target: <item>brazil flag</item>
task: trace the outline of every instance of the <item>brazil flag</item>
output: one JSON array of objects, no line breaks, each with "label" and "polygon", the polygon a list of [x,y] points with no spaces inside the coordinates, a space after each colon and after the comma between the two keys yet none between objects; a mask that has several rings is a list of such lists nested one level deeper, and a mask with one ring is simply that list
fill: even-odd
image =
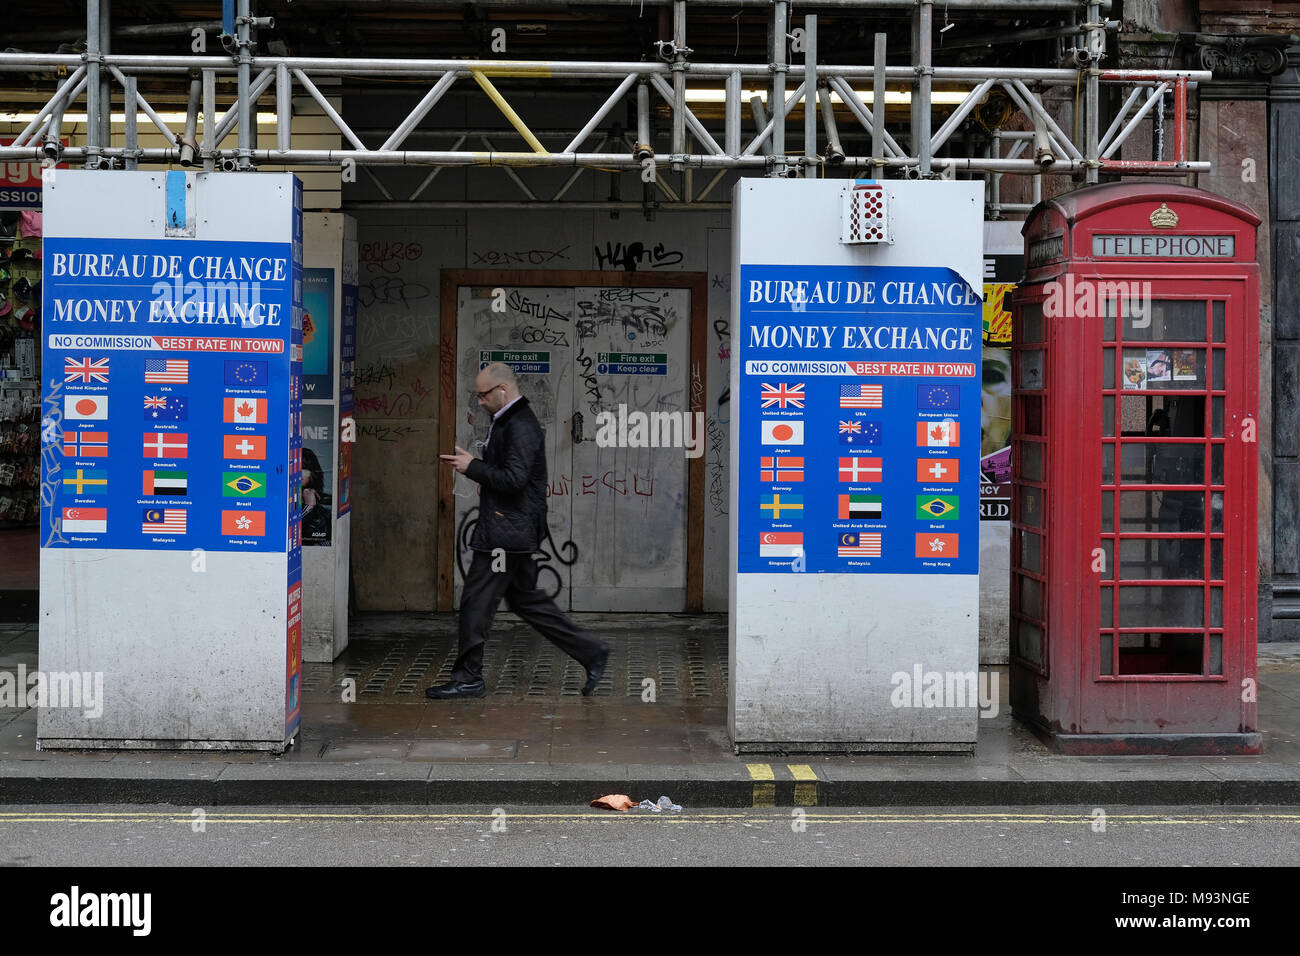
[{"label": "brazil flag", "polygon": [[222,473],[222,493],[223,497],[250,498],[265,498],[267,493],[267,480],[265,474],[258,472],[239,472],[227,471]]},{"label": "brazil flag", "polygon": [[916,500],[916,518],[922,520],[942,520],[957,519],[959,515],[959,497],[954,495],[917,495]]}]

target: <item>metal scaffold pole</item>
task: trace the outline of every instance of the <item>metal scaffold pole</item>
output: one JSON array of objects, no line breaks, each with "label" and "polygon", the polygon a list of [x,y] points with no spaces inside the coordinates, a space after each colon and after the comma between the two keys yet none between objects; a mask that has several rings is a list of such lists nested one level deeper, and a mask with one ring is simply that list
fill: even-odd
[{"label": "metal scaffold pole", "polygon": [[238,93],[238,145],[237,152],[239,170],[248,170],[252,163],[253,144],[252,139],[252,111],[249,93],[251,69],[250,28],[250,0],[239,0],[237,22],[236,26],[238,43]]},{"label": "metal scaffold pole", "polygon": [[[933,0],[919,0],[915,29],[917,53],[916,68],[918,81],[914,95],[913,128],[914,141],[913,148],[919,158],[918,170],[921,178],[927,178],[931,175],[932,157],[931,152],[933,66],[932,61],[933,39]],[[877,107],[877,117],[882,122],[885,115],[883,103]]]},{"label": "metal scaffold pole", "polygon": [[[100,84],[98,122],[100,143],[104,146],[111,146],[111,116],[112,110],[111,75],[105,71],[100,71],[99,80]],[[111,54],[111,0],[99,0],[99,33],[101,54]]]},{"label": "metal scaffold pole", "polygon": [[1100,8],[1098,2],[1089,2],[1087,6],[1086,43],[1088,62],[1081,65],[1085,76],[1085,135],[1084,154],[1089,163],[1084,174],[1087,184],[1099,183],[1099,168],[1097,164],[1100,98],[1099,88],[1100,78],[1100,59],[1104,53],[1105,33],[1104,26],[1100,22]]},{"label": "metal scaffold pole", "polygon": [[87,0],[87,44],[85,58],[87,73],[87,125],[85,155],[85,166],[92,169],[97,167],[102,144],[99,116],[102,91],[101,83],[100,0]]},{"label": "metal scaffold pole", "polygon": [[818,161],[817,122],[817,16],[808,14],[805,18],[805,36],[804,41],[805,59],[804,106],[804,176],[815,176]]},{"label": "metal scaffold pole", "polygon": [[786,47],[788,23],[788,3],[784,0],[776,0],[774,5],[772,27],[772,94],[769,98],[768,104],[772,117],[772,147],[774,160],[771,171],[772,176],[780,177],[786,175],[786,160],[785,128],[786,112],[784,106],[786,95]]},{"label": "metal scaffold pole", "polygon": [[[767,62],[694,62],[688,45],[687,0],[647,1],[665,12],[658,56],[638,61],[261,56],[254,41],[257,29],[274,29],[272,19],[255,17],[252,0],[224,0],[222,53],[119,55],[110,51],[109,0],[86,0],[86,53],[0,53],[0,72],[49,77],[47,99],[9,146],[0,147],[0,160],[36,160],[57,149],[61,115],[85,93],[86,131],[62,152],[62,159],[92,168],[201,161],[204,169],[253,169],[258,164],[311,166],[384,165],[566,167],[573,171],[557,200],[586,169],[642,170],[646,162],[670,164],[682,183],[658,182],[669,204],[686,206],[697,196],[689,179],[694,170],[711,170],[705,196],[726,170],[764,170],[768,176],[817,175],[827,161],[870,173],[930,177],[939,173],[1039,175],[1041,167],[1021,143],[1008,154],[970,152],[960,130],[990,91],[1002,91],[1035,128],[1057,174],[1081,173],[1095,183],[1102,171],[1178,175],[1208,171],[1209,162],[1188,162],[1187,91],[1212,77],[1208,71],[1103,69],[1110,0],[948,0],[944,8],[987,11],[1083,11],[1076,24],[1046,28],[1053,36],[1079,36],[1071,67],[934,66],[934,0],[850,0],[808,3],[812,9],[907,12],[911,28],[911,61],[888,67],[884,32],[877,32],[871,64],[820,63],[817,15],[805,14],[802,29],[790,34],[790,0],[766,4]],[[352,129],[323,93],[326,79],[361,85],[373,80],[403,81],[416,92],[392,124]],[[487,97],[528,145],[528,150],[496,149],[492,140],[505,126],[472,130],[422,124],[449,91],[453,97]],[[1169,91],[1174,94],[1172,159],[1111,159]],[[295,149],[291,135],[292,95],[298,87],[319,104],[322,121],[336,128],[340,148]],[[511,100],[550,96],[591,100],[558,129],[529,131]],[[114,146],[111,134],[110,82],[126,90],[127,114],[144,111],[165,142],[142,130],[136,143]],[[1050,88],[1079,85],[1083,112],[1070,123],[1046,107],[1043,96]],[[264,148],[257,141],[256,103],[274,84],[277,137]],[[900,122],[889,130],[886,86],[911,89],[909,138]],[[786,140],[787,117],[803,102],[803,146],[792,155]],[[611,125],[621,104],[630,104],[636,118],[635,141]],[[1118,115],[1102,117],[1101,84],[1121,86]],[[446,134],[450,148],[408,148],[408,142]],[[169,128],[164,104],[185,107],[185,127]],[[790,50],[804,57],[797,85],[790,91]],[[236,89],[223,113],[218,111],[218,92],[227,82]],[[934,123],[934,86],[948,94]],[[667,115],[661,124],[654,120],[651,89]],[[238,127],[237,147],[222,150],[222,141]],[[516,179],[524,194],[543,195],[521,177]],[[202,140],[194,142],[201,106]],[[403,96],[395,86],[378,95]],[[451,4],[432,0],[426,6],[451,8]],[[697,0],[696,7],[724,5]]]}]

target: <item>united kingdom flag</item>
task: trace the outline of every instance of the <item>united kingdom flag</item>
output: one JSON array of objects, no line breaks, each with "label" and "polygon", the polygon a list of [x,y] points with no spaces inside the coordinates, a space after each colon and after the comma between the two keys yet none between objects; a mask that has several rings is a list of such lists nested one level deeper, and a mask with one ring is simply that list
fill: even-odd
[{"label": "united kingdom flag", "polygon": [[788,407],[804,408],[805,395],[803,383],[788,385],[781,383],[776,384],[762,383],[762,391],[761,396],[763,409],[774,406],[784,409]]},{"label": "united kingdom flag", "polygon": [[76,382],[84,384],[97,383],[108,383],[109,377],[109,358],[105,357],[98,359],[65,357],[65,382]]}]

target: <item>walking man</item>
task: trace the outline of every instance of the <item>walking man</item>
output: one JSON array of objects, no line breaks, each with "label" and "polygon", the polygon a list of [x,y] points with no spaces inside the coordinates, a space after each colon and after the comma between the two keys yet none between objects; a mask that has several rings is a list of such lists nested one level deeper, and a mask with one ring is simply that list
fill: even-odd
[{"label": "walking man", "polygon": [[481,460],[458,446],[455,454],[443,454],[439,457],[480,485],[479,515],[469,544],[474,554],[464,582],[459,618],[459,653],[449,683],[428,687],[425,694],[432,699],[481,698],[487,693],[482,672],[484,646],[502,596],[508,607],[586,669],[588,678],[581,692],[589,696],[604,674],[611,647],[579,629],[536,584],[537,570],[533,557],[546,533],[546,502],[547,470],[543,430],[527,399],[520,395],[513,369],[502,363],[491,363],[479,372],[475,385],[478,404],[494,416]]}]

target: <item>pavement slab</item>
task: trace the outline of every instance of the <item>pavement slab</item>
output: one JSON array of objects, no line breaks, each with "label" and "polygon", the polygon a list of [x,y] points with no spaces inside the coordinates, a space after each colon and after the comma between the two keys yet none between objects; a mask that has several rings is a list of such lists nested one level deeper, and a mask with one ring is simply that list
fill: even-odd
[{"label": "pavement slab", "polygon": [[[581,804],[611,792],[653,801],[663,794],[688,807],[910,806],[1082,804],[1097,805],[1300,804],[1300,645],[1260,645],[1260,727],[1266,751],[1255,757],[1066,757],[1055,753],[1006,710],[980,722],[974,754],[734,754],[727,732],[726,619],[716,615],[590,616],[585,625],[609,635],[619,649],[597,695],[580,696],[582,672],[521,623],[502,614],[487,648],[488,695],[475,701],[429,701],[422,690],[446,677],[455,653],[455,614],[375,614],[356,617],[348,650],[333,664],[306,664],[301,731],[287,752],[36,750],[36,710],[24,707],[0,709],[0,804],[167,803],[196,806],[279,804],[510,805]],[[37,630],[29,625],[0,625],[0,671],[36,666]],[[654,681],[654,695],[645,695],[646,678]]]}]

